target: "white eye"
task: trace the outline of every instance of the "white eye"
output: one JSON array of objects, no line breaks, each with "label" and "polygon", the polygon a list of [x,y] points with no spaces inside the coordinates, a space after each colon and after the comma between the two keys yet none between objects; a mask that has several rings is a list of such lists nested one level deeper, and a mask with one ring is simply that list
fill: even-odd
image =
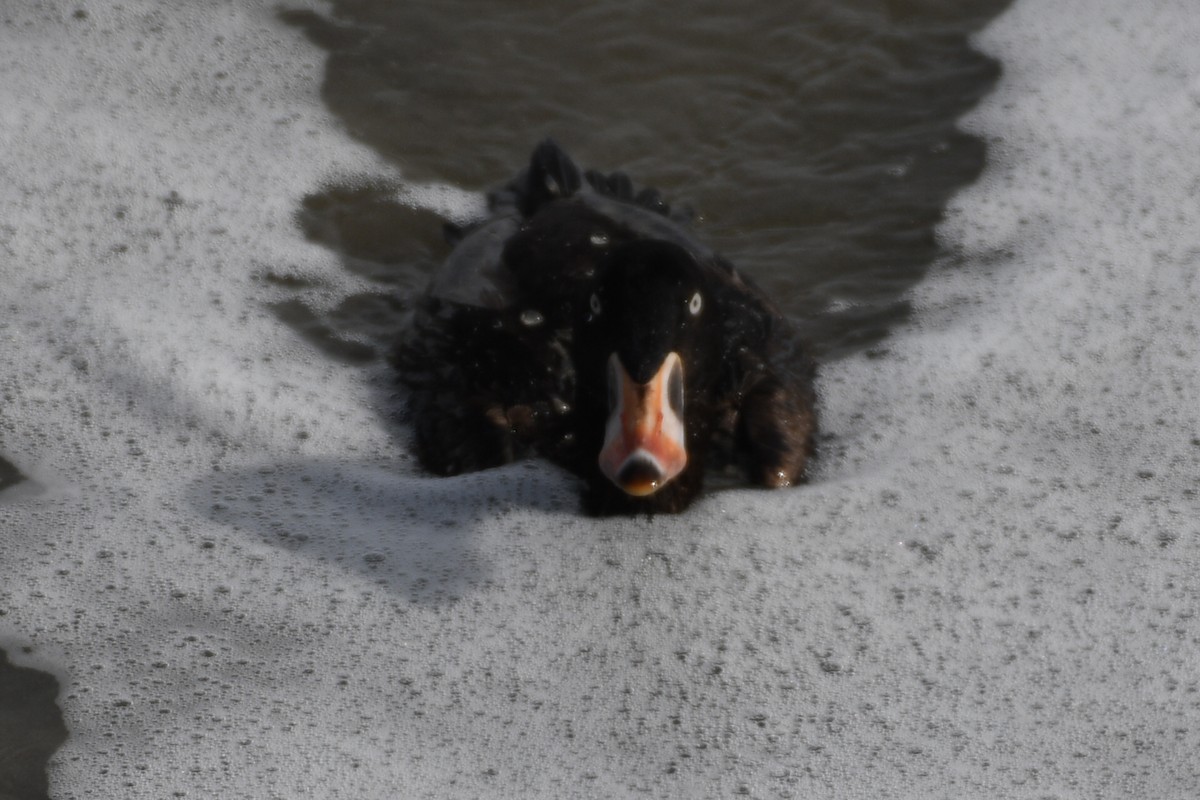
[{"label": "white eye", "polygon": [[592,313],[598,316],[601,312],[601,305],[600,300],[597,294],[592,294],[589,302]]},{"label": "white eye", "polygon": [[697,291],[692,297],[688,305],[688,309],[691,315],[695,316],[699,313],[702,307],[702,295]]}]

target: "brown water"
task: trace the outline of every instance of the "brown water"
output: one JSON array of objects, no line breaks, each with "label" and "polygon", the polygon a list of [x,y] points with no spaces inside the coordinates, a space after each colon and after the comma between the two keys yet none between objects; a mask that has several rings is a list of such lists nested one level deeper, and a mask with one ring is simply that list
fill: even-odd
[{"label": "brown water", "polygon": [[[998,76],[998,65],[971,49],[967,38],[1007,5],[1007,0],[821,0],[804,4],[695,2],[680,11],[650,2],[492,4],[478,0],[397,3],[339,0],[332,19],[301,11],[282,14],[330,52],[322,96],[352,134],[393,161],[407,178],[485,190],[510,176],[540,139],[551,134],[584,165],[624,171],[698,210],[700,235],[772,291],[826,360],[878,344],[908,311],[903,295],[939,254],[933,231],[948,197],[980,174],[986,146],[956,129],[955,121],[987,91]],[[348,267],[372,279],[392,297],[356,297],[317,320],[302,296],[280,314],[332,354],[366,362],[394,332],[394,297],[421,288],[429,271],[445,254],[435,221],[352,183],[313,192],[299,218],[309,236],[344,254]]]}]

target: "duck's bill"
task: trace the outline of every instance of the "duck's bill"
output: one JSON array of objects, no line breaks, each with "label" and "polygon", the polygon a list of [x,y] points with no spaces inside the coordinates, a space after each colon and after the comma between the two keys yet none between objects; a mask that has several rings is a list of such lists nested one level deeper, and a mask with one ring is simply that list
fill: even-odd
[{"label": "duck's bill", "polygon": [[611,355],[608,364],[609,413],[604,443],[599,456],[599,467],[607,478],[628,494],[640,497],[653,494],[682,472],[687,462],[683,416],[683,365],[679,356],[673,352],[668,354],[657,371],[647,384],[638,384],[631,378],[616,353]]}]

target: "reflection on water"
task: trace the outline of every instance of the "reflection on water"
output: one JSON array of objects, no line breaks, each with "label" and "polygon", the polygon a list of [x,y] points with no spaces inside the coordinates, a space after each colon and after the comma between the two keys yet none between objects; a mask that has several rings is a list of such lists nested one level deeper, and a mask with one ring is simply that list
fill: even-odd
[{"label": "reflection on water", "polygon": [[48,797],[46,766],[51,755],[66,740],[67,732],[55,701],[58,689],[57,681],[50,675],[30,669],[18,668],[10,664],[4,651],[0,649],[0,797],[4,800],[42,800]]},{"label": "reflection on water", "polygon": [[[330,53],[322,96],[354,135],[396,163],[405,176],[484,190],[502,181],[525,161],[533,144],[551,134],[588,167],[622,170],[701,211],[700,234],[777,296],[826,359],[877,343],[906,311],[902,296],[938,254],[933,229],[950,194],[972,181],[983,167],[984,145],[955,128],[955,121],[988,90],[998,75],[998,65],[971,49],[967,38],[1007,5],[1007,0],[820,0],[799,7],[759,0],[733,6],[711,0],[689,4],[687,14],[665,13],[660,3],[638,2],[492,4],[478,0],[394,3],[382,0],[335,0],[330,19],[308,12],[283,13]],[[383,265],[380,292],[417,289],[443,252],[416,232],[417,224],[398,207],[390,226],[374,225],[378,239],[361,229],[347,260]],[[309,234],[313,205],[345,220],[381,212],[380,201],[344,188],[310,197],[300,215]],[[395,232],[415,234],[405,263]]]}]

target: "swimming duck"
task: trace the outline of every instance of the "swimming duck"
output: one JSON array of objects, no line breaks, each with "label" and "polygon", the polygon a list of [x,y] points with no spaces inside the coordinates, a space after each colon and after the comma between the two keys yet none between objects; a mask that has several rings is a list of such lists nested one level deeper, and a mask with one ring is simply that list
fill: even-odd
[{"label": "swimming duck", "polygon": [[392,357],[409,393],[407,412],[414,426],[417,458],[431,471],[447,476],[540,455],[559,463],[584,479],[583,507],[592,514],[680,512],[702,491],[706,471],[740,469],[751,482],[768,487],[790,486],[803,480],[816,429],[813,362],[798,348],[784,317],[755,285],[693,235],[682,212],[672,209],[654,189],[636,191],[626,174],[584,171],[552,140],[536,147],[528,166],[489,198],[489,217],[465,228],[446,225],[454,250],[433,277]]}]

